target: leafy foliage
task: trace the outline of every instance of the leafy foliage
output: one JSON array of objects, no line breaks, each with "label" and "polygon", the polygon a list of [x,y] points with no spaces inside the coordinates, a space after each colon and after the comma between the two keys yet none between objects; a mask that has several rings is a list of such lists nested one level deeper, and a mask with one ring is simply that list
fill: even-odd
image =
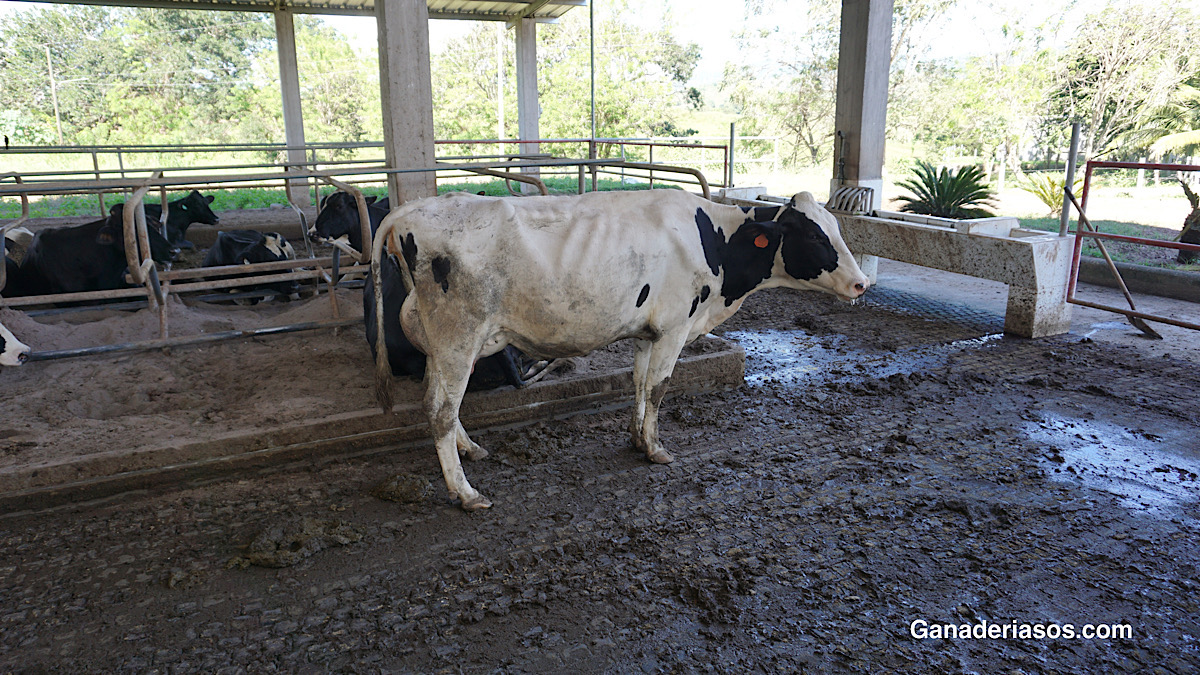
[{"label": "leafy foliage", "polygon": [[904,203],[900,211],[947,218],[961,219],[990,217],[994,214],[981,206],[993,206],[994,192],[987,184],[984,173],[977,166],[965,166],[955,172],[944,166],[939,170],[929,163],[919,160],[913,171],[914,178],[898,182],[899,186],[913,193],[912,197],[904,196],[897,198]]},{"label": "leafy foliage", "polygon": [[1074,120],[1083,121],[1085,148],[1092,157],[1121,148],[1121,140],[1142,127],[1154,111],[1166,104],[1172,92],[1200,67],[1200,50],[1194,37],[1198,20],[1195,12],[1177,3],[1143,3],[1110,2],[1086,19],[1062,59],[1060,69],[1045,101],[1049,111],[1042,124],[1066,127]]},{"label": "leafy foliage", "polygon": [[[1049,210],[1051,216],[1058,217],[1062,211],[1066,179],[1064,174],[1039,173],[1026,175],[1024,184],[1020,184],[1020,188],[1036,196]],[[1081,179],[1074,178],[1072,188],[1072,192],[1078,196],[1078,192],[1081,186]]]}]

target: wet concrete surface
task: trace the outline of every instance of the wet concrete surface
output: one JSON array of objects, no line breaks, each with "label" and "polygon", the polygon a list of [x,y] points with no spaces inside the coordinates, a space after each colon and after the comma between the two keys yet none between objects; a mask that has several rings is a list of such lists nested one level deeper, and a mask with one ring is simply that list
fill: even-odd
[{"label": "wet concrete surface", "polygon": [[[855,308],[813,295],[770,290],[753,297],[721,331],[747,350],[747,384],[736,391],[670,398],[662,411],[662,436],[677,461],[653,466],[629,446],[627,409],[479,436],[491,457],[465,466],[471,481],[496,503],[489,511],[466,514],[447,501],[431,447],[245,475],[241,480],[182,485],[170,494],[135,496],[0,519],[0,670],[86,672],[616,672],[862,672],[963,673],[1196,672],[1200,667],[1198,587],[1197,360],[1183,347],[1154,353],[1077,334],[1033,341],[1000,337],[1001,315],[884,284]],[[914,621],[942,624],[1130,625],[1133,637],[1105,639],[915,639],[909,632]],[[371,491],[395,475],[429,479],[434,489],[406,491],[402,502],[380,500]],[[283,568],[245,563],[262,549],[305,552]],[[309,553],[305,532],[327,544]]]}]

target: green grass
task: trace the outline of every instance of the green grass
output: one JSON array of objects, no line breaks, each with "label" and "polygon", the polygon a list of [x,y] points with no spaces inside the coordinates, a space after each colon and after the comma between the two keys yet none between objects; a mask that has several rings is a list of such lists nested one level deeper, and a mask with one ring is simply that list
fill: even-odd
[{"label": "green grass", "polygon": [[[1163,252],[1168,250],[1146,245],[1121,242],[1107,241],[1105,245],[1111,258],[1115,261],[1152,266],[1185,271],[1200,271],[1200,264],[1180,265],[1174,262],[1175,253],[1172,249],[1169,254]],[[1158,228],[1124,221],[1100,220],[1089,222],[1102,233],[1170,241],[1174,240],[1174,233],[1164,228]],[[1021,227],[1043,231],[1058,232],[1060,223],[1059,218],[1042,217],[1038,218],[1020,218]],[[1085,238],[1081,252],[1085,256],[1097,258],[1103,257],[1094,239]],[[1074,219],[1069,226],[1072,231],[1079,225]],[[1169,255],[1169,261],[1162,258]]]}]

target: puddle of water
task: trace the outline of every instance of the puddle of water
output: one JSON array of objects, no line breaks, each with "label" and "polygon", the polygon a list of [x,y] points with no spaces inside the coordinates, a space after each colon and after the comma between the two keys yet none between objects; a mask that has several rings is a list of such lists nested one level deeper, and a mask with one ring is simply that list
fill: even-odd
[{"label": "puddle of water", "polygon": [[737,341],[746,352],[746,383],[754,386],[766,383],[795,384],[818,382],[856,380],[866,378],[881,379],[897,374],[907,374],[944,366],[950,353],[983,347],[1003,337],[999,334],[931,346],[891,352],[866,352],[847,346],[847,337],[840,335],[813,336],[802,330],[766,330],[762,331],[729,331],[723,336]]},{"label": "puddle of water", "polygon": [[1187,446],[1151,434],[1135,433],[1119,425],[1046,414],[1041,422],[1028,422],[1024,430],[1031,440],[1057,449],[1063,461],[1041,459],[1053,480],[1082,485],[1118,496],[1123,507],[1161,518],[1177,518],[1184,507],[1195,503],[1200,495],[1200,457],[1183,449]]},{"label": "puddle of water", "polygon": [[1128,321],[1106,321],[1090,324],[1090,330],[1082,337],[1089,338],[1095,335],[1098,331],[1105,330],[1124,330],[1126,329],[1137,332]]}]

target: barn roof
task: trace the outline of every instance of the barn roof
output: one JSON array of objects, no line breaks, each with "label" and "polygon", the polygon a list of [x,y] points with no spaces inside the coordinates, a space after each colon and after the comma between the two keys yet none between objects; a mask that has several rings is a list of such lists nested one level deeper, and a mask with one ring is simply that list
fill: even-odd
[{"label": "barn roof", "polygon": [[[375,0],[53,0],[57,4],[80,4],[178,9],[268,12],[286,8],[296,13],[374,16]],[[586,5],[586,0],[513,0],[503,1],[481,0],[427,0],[430,19],[453,19],[511,21],[522,18],[533,18],[540,21],[554,21],[574,7]]]}]

